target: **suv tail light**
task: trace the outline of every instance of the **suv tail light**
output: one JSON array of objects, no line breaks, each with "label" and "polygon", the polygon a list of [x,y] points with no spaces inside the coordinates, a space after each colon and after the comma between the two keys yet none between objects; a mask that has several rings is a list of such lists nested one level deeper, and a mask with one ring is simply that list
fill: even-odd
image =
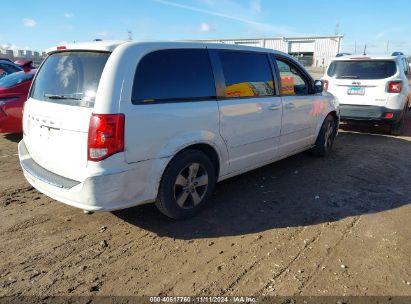
[{"label": "suv tail light", "polygon": [[93,161],[100,161],[116,153],[124,151],[124,130],[125,118],[124,114],[95,114],[93,113],[90,119],[88,135],[88,160]]},{"label": "suv tail light", "polygon": [[400,93],[402,90],[402,82],[400,81],[390,81],[392,82],[388,82],[388,92],[391,93]]},{"label": "suv tail light", "polygon": [[328,80],[323,80],[323,91],[328,91],[328,88],[329,84]]},{"label": "suv tail light", "polygon": [[384,114],[384,118],[391,119],[394,117],[394,113],[392,112],[388,112]]}]

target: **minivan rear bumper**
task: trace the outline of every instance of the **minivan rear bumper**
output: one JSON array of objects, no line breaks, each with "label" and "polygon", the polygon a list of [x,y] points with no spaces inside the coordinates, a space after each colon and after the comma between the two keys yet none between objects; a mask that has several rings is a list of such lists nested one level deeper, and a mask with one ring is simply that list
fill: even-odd
[{"label": "minivan rear bumper", "polygon": [[[356,105],[340,104],[340,116],[341,120],[349,120],[368,121],[372,121],[387,122],[388,123],[397,121],[399,118],[402,110],[395,109],[391,109],[381,106]],[[390,118],[386,118],[385,115],[387,113],[393,113],[393,116]]]},{"label": "minivan rear bumper", "polygon": [[30,184],[39,191],[52,198],[68,205],[88,211],[110,211],[122,209],[151,202],[155,199],[157,189],[147,184],[150,168],[148,161],[139,163],[133,165],[131,170],[125,170],[118,172],[112,172],[88,177],[83,181],[75,181],[56,174],[47,170],[36,163],[30,155],[25,145],[24,140],[21,140],[18,146],[19,157],[21,166],[25,177]]}]

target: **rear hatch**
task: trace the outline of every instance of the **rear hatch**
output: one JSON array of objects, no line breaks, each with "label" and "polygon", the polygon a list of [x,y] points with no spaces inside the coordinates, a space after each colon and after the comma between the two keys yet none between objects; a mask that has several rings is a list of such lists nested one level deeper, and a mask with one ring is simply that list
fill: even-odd
[{"label": "rear hatch", "polygon": [[29,98],[24,109],[23,127],[24,131],[24,141],[28,151],[35,162],[47,170],[70,179],[81,181],[84,177],[87,161],[87,141],[90,118],[94,107],[95,97],[102,72],[109,57],[110,52],[84,51],[64,51],[51,54],[42,65],[33,83]]},{"label": "rear hatch", "polygon": [[359,60],[338,60],[331,63],[326,73],[330,78],[328,87],[328,91],[334,95],[337,96],[340,104],[361,105],[385,106],[389,95],[387,92],[387,85],[390,80],[397,75],[397,69],[395,60],[380,60],[363,59]]}]

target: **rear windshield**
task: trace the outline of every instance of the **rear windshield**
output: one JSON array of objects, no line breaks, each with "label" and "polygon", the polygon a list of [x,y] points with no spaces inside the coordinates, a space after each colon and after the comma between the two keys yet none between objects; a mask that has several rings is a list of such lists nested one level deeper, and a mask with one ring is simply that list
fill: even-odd
[{"label": "rear windshield", "polygon": [[362,61],[336,61],[332,62],[327,72],[328,76],[337,78],[342,79],[382,79],[390,77],[396,74],[397,70],[395,61],[385,60],[372,60],[366,61],[360,60]]},{"label": "rear windshield", "polygon": [[110,54],[106,52],[62,52],[53,54],[49,56],[39,70],[31,90],[30,97],[39,100],[68,105],[87,107],[94,107],[95,96],[102,72]]},{"label": "rear windshield", "polygon": [[34,77],[34,73],[17,72],[16,73],[10,74],[0,79],[0,88],[9,88],[19,84],[26,81],[30,80]]}]

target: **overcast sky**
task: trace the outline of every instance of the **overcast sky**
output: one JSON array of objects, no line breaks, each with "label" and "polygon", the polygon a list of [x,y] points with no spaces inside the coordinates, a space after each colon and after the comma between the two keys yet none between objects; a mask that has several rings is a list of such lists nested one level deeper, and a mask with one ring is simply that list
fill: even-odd
[{"label": "overcast sky", "polygon": [[356,45],[358,54],[362,52],[366,43],[368,54],[386,54],[388,40],[389,52],[400,50],[411,56],[411,0],[384,1],[358,0],[329,1],[323,0],[310,1],[298,0],[291,1],[283,0],[134,0],[93,0],[83,1],[78,0],[64,1],[38,0],[36,1],[8,1],[1,4],[3,14],[0,20],[0,45],[12,48],[42,50],[58,44],[85,41],[89,41],[96,38],[105,39],[127,39],[131,33],[133,40],[168,40],[222,38],[247,38],[333,35],[337,32],[343,35],[343,51],[354,53]]}]

